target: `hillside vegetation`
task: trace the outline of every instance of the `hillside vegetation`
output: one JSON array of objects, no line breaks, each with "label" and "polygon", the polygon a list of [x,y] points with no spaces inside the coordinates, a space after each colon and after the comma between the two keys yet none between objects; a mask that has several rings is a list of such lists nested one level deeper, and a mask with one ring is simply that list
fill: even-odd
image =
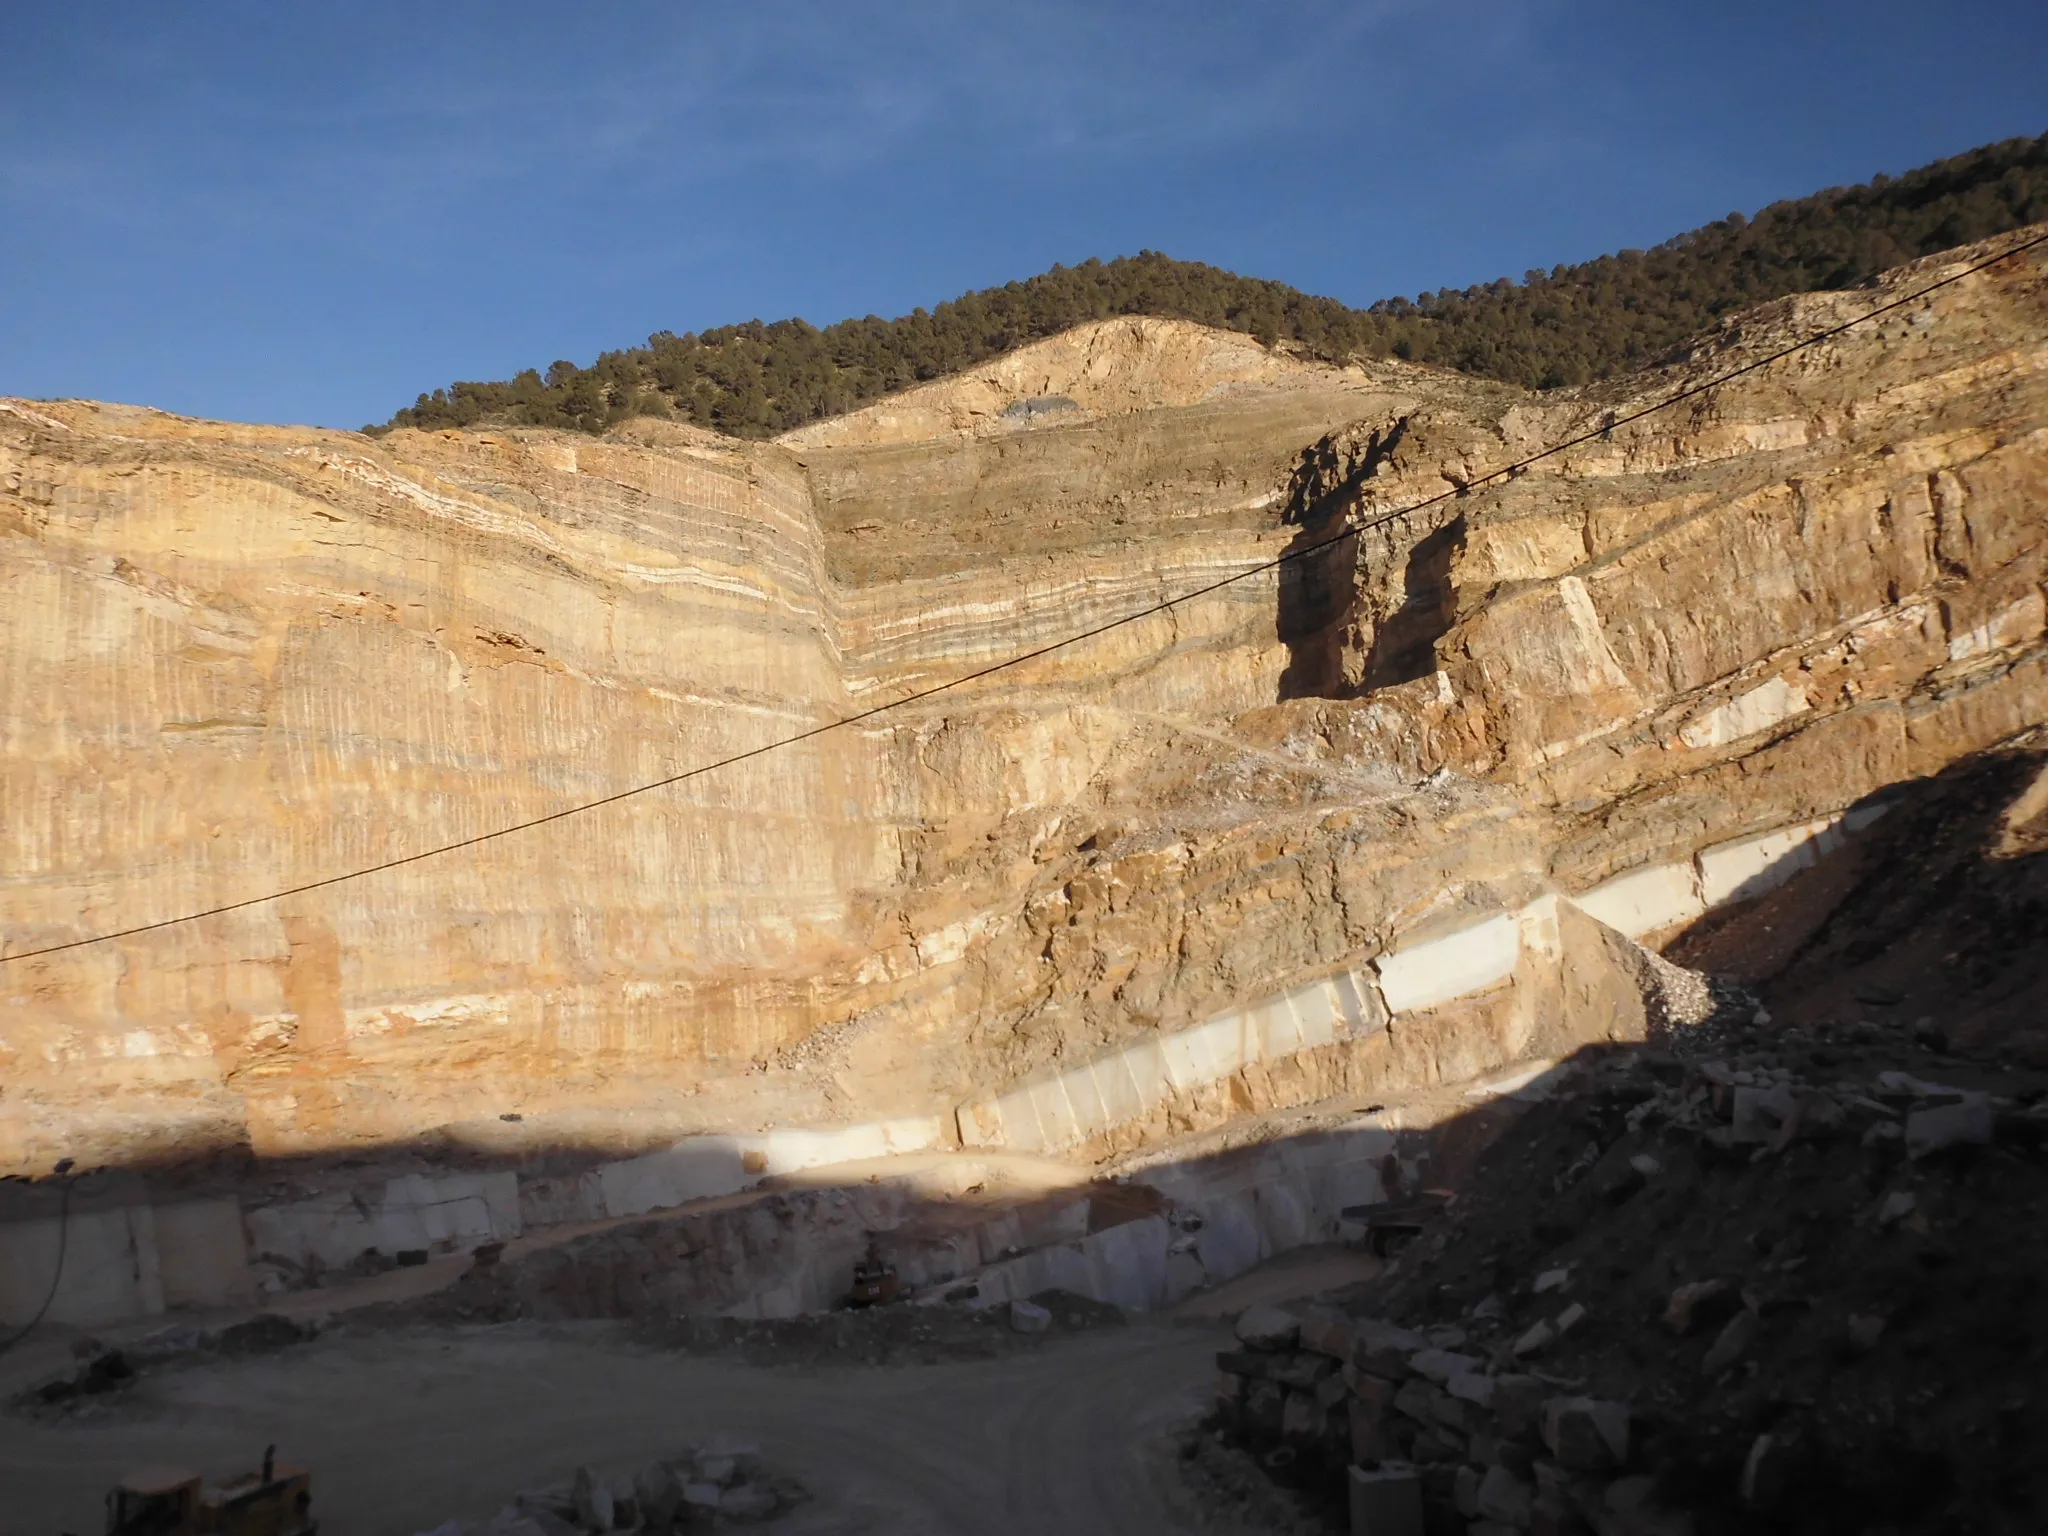
[{"label": "hillside vegetation", "polygon": [[695,333],[657,332],[644,346],[604,353],[587,369],[562,360],[503,382],[462,382],[421,396],[382,428],[520,424],[598,431],[635,414],[670,416],[745,438],[770,436],[963,368],[1086,322],[1130,313],[1182,319],[1247,333],[1267,344],[1288,340],[1320,358],[1399,357],[1540,389],[1582,383],[1638,368],[1712,326],[1721,314],[1792,293],[1852,286],[1893,265],[2048,218],[2048,135],[1994,144],[1891,178],[1774,204],[1749,219],[1738,213],[1657,246],[1472,287],[1384,300],[1364,309],[1155,252],[1064,267],[889,320],[871,316],[819,328],[799,319],[747,323]]}]

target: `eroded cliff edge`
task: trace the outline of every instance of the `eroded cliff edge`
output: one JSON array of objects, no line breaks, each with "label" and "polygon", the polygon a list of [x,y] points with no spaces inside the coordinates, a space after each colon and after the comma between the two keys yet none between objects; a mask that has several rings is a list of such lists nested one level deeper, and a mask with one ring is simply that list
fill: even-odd
[{"label": "eroded cliff edge", "polygon": [[[2048,287],[2038,255],[2007,263],[1692,401],[1314,558],[853,728],[519,835],[235,913],[0,968],[0,1165],[149,1160],[245,1142],[270,1153],[396,1142],[517,1112],[535,1136],[627,1149],[687,1131],[938,1114],[1513,913],[1522,924],[1556,891],[1650,940],[1741,889],[1758,856],[1711,868],[1699,856],[1874,809],[1885,789],[2048,720],[2042,563],[2048,475]],[[1325,369],[1168,321],[1112,321],[766,446],[639,422],[600,442],[524,432],[352,434],[230,426],[82,403],[0,405],[0,935],[13,953],[290,887],[594,799],[881,703],[1264,561],[1355,516],[1404,506],[1929,283],[1989,248],[1901,268],[1878,290],[1798,298],[1745,315],[1676,366],[1592,391],[1533,396],[1418,368]],[[1485,1069],[1538,1047],[1562,1005],[1481,992],[1476,1001],[1422,1002],[1342,1068],[1421,1081]]]}]

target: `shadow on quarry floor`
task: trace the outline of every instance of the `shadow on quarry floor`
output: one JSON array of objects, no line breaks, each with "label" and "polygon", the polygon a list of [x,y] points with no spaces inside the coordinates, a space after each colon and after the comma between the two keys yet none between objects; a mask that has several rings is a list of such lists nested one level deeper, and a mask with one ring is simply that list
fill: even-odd
[{"label": "shadow on quarry floor", "polygon": [[[1718,1509],[1754,1436],[1777,1427],[1809,1436],[1817,1485],[1845,1499],[1861,1478],[1907,1512],[1945,1509],[1955,1489],[1978,1498],[2041,1447],[2041,1408],[2022,1392],[2048,1342],[2032,1294],[2048,1264],[2048,1231],[2029,1216],[2048,1192],[2039,1143],[2008,1135],[2002,1108],[1991,1139],[1909,1156],[1903,1137],[1874,1153],[1864,1127],[1989,1091],[2011,1104],[2039,1102],[2048,1078],[1941,1048],[1906,1024],[1792,1029],[1742,1016],[1667,1041],[1591,1047],[1506,1094],[1473,1100],[1426,1131],[1393,1131],[1362,1104],[1274,1114],[1267,1140],[1188,1151],[1084,1186],[1042,1253],[1154,1222],[1195,1241],[1246,1216],[1238,1241],[1297,1200],[1261,1210],[1262,1195],[1298,1191],[1349,1124],[1389,1141],[1402,1197],[1448,1185],[1457,1198],[1396,1232],[1390,1263],[1351,1240],[1282,1251],[1129,1326],[1047,1289],[1048,1331],[1016,1332],[1007,1307],[956,1301],[787,1318],[689,1317],[663,1280],[706,1253],[744,1262],[744,1233],[785,1223],[799,1198],[870,1200],[881,1186],[812,1175],[806,1185],[548,1235],[480,1270],[458,1255],[422,1296],[298,1292],[277,1307],[318,1327],[241,1342],[109,1340],[132,1350],[138,1376],[116,1392],[22,1409],[0,1439],[0,1478],[56,1518],[127,1462],[223,1459],[235,1446],[278,1440],[323,1476],[331,1513],[362,1513],[378,1529],[424,1529],[609,1457],[659,1454],[670,1440],[717,1431],[759,1441],[818,1498],[802,1529],[852,1530],[881,1509],[904,1531],[1185,1530],[1166,1450],[1208,1398],[1224,1321],[1251,1304],[1321,1305],[1443,1331],[1447,1347],[1631,1401],[1650,1474]],[[1674,1339],[1657,1321],[1675,1285],[1725,1279],[1760,1319],[1746,1356],[1716,1376],[1696,1359],[1719,1334]],[[1344,1529],[1332,1489],[1345,1457],[1341,1415],[1293,1424],[1292,1498]],[[986,1227],[994,1190],[923,1194],[896,1231]],[[1525,1330],[1574,1306],[1584,1315],[1528,1359],[1512,1354]],[[1847,1117],[1771,1118],[1817,1085],[1848,1106]],[[1882,1224],[1869,1214],[1903,1191],[1926,1219]],[[1885,1319],[1878,1343],[1842,1345],[1864,1315]],[[1308,1435],[1337,1436],[1324,1479]],[[1765,1521],[1699,1530],[1815,1530]],[[1170,1468],[1150,1481],[1129,1476],[1139,1463]],[[1199,1226],[1169,1219],[1202,1205]]]}]

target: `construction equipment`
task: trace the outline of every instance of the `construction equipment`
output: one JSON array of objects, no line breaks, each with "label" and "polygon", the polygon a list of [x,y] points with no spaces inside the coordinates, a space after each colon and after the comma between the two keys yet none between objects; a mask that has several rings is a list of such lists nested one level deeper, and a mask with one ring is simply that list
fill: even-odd
[{"label": "construction equipment", "polygon": [[139,1470],[123,1478],[107,1495],[107,1536],[317,1536],[318,1525],[310,1513],[310,1473],[304,1469],[277,1464],[274,1445],[266,1448],[261,1470],[243,1474],[218,1487],[206,1487],[200,1475],[182,1469],[158,1467]]},{"label": "construction equipment", "polygon": [[857,1309],[887,1304],[896,1300],[901,1293],[901,1281],[896,1268],[882,1257],[878,1243],[870,1240],[865,1259],[855,1263],[852,1282],[845,1305]]}]

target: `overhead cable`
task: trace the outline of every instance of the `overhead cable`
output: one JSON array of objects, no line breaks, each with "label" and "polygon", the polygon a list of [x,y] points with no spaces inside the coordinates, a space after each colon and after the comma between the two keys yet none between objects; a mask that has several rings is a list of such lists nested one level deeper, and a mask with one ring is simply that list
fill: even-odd
[{"label": "overhead cable", "polygon": [[1620,428],[1704,394],[1905,307],[2004,261],[2048,243],[2043,232],[1846,321],[1816,331],[1774,351],[1629,412],[1602,417],[1600,424],[1440,493],[1349,523],[1327,536],[1150,605],[953,678],[742,751],[591,800],[409,854],[199,910],[1,956],[3,965],[140,935],[331,887],[501,839],[702,777],[905,708],[1123,628],[1327,550],[1366,532],[1503,480]]}]

